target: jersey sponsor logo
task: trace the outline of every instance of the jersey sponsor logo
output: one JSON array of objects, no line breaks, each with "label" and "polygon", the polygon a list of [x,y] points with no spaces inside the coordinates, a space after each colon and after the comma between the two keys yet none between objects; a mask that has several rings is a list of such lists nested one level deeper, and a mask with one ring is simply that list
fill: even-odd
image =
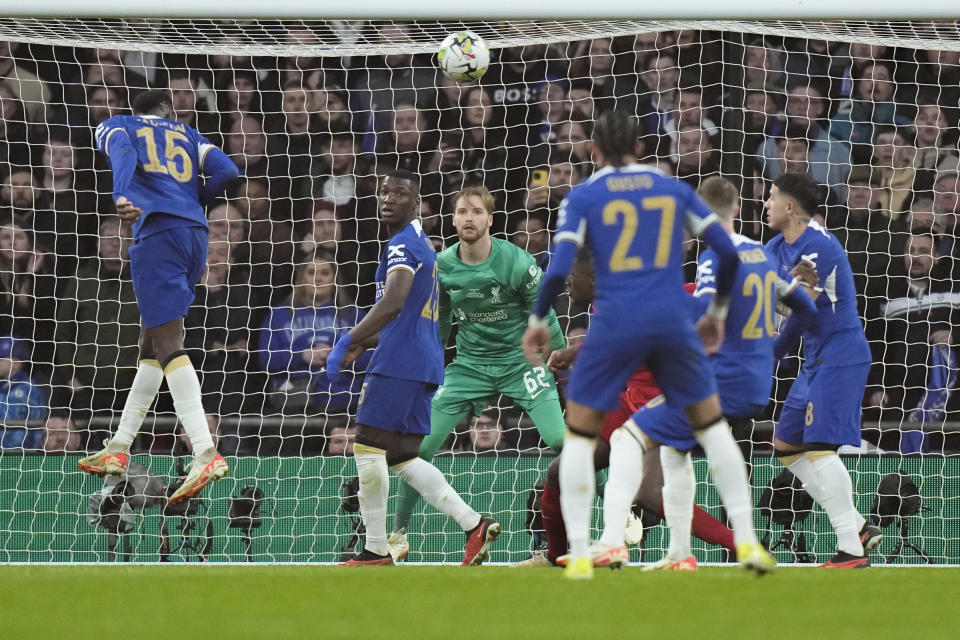
[{"label": "jersey sponsor logo", "polygon": [[457,314],[460,321],[465,321],[467,320],[467,316],[466,314],[463,310],[458,308],[457,310]]},{"label": "jersey sponsor logo", "polygon": [[478,289],[470,288],[464,297],[470,298],[474,298],[483,299],[484,297],[483,293]]},{"label": "jersey sponsor logo", "polygon": [[502,302],[500,295],[501,287],[499,286],[495,286],[490,288],[491,300],[489,300],[493,303],[498,303]]},{"label": "jersey sponsor logo", "polygon": [[542,271],[539,267],[535,265],[531,265],[528,270],[528,271],[532,278],[532,280],[525,285],[525,289],[530,289],[539,284],[542,277]]},{"label": "jersey sponsor logo", "polygon": [[388,246],[388,260],[401,259],[406,257],[404,253],[405,248],[405,244],[399,244],[395,245]]},{"label": "jersey sponsor logo", "polygon": [[482,323],[492,323],[504,320],[508,317],[505,311],[501,309],[495,311],[485,312],[466,312],[466,319],[471,322]]}]

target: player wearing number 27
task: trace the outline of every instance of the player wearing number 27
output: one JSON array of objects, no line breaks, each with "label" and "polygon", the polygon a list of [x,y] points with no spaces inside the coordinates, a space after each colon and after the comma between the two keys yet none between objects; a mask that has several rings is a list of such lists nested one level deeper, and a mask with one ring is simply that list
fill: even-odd
[{"label": "player wearing number 27", "polygon": [[[624,526],[642,476],[643,438],[626,424],[611,435],[611,465],[627,470],[617,482],[607,482],[604,498],[604,541],[590,548],[589,525],[595,487],[592,459],[597,435],[606,413],[618,407],[618,397],[630,376],[642,365],[650,369],[669,406],[683,410],[706,454],[717,489],[727,507],[750,503],[743,458],[723,415],[704,347],[714,352],[722,342],[729,297],[738,261],[736,248],[717,218],[689,186],[651,167],[634,163],[638,126],[634,117],[612,110],[598,118],[591,143],[594,162],[601,169],[571,190],[561,206],[554,253],[522,342],[529,360],[538,362],[550,345],[544,319],[553,299],[561,290],[580,246],[587,243],[594,258],[596,313],[567,387],[567,432],[560,460],[561,507],[571,549],[565,576],[572,579],[592,578],[594,564],[620,567],[628,558],[624,542]],[[704,238],[717,255],[717,293],[698,325],[702,345],[688,311],[688,299],[683,284],[682,245],[684,228]],[[735,532],[740,563],[763,571],[770,561],[751,531]]]},{"label": "player wearing number 27", "polygon": [[[119,217],[132,222],[135,242],[130,251],[131,274],[142,322],[139,366],[122,412],[118,430],[105,449],[77,462],[80,469],[97,475],[123,473],[129,461],[129,449],[165,378],[172,397],[176,413],[190,440],[194,455],[190,473],[169,501],[177,502],[198,493],[206,484],[227,474],[227,464],[216,450],[206,422],[197,374],[183,347],[183,319],[194,299],[194,289],[206,265],[208,234],[204,205],[213,201],[239,173],[237,166],[221,151],[191,127],[173,120],[172,98],[165,91],[145,91],[133,101],[134,116],[114,116],[101,123],[96,130],[96,147],[108,157],[112,171],[114,196]],[[201,188],[200,171],[207,177]]]}]

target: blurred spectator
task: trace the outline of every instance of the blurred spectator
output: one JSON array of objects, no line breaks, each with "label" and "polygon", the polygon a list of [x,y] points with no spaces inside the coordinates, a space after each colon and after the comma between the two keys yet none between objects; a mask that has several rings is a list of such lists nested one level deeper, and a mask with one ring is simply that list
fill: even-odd
[{"label": "blurred spectator", "polygon": [[719,130],[712,120],[708,117],[702,103],[703,94],[701,87],[687,87],[678,90],[675,108],[671,111],[662,113],[659,119],[658,131],[660,139],[656,152],[658,156],[667,157],[676,165],[680,163],[679,139],[681,129],[692,127],[705,130],[708,137],[717,136]]},{"label": "blurred spectator", "polygon": [[14,334],[26,342],[25,348],[32,366],[44,366],[48,368],[53,364],[54,346],[54,336],[57,325],[56,317],[58,301],[57,296],[58,287],[57,278],[51,271],[47,254],[35,249],[30,232],[18,225],[8,223],[0,228],[0,335]]},{"label": "blurred spectator", "polygon": [[80,267],[77,274],[65,280],[57,312],[57,378],[61,381],[52,403],[53,411],[61,415],[70,407],[84,420],[89,419],[91,412],[112,412],[121,408],[134,377],[139,359],[140,317],[128,268],[129,250],[133,240],[130,226],[112,215],[101,223],[97,257]]},{"label": "blurred spectator", "polygon": [[42,447],[46,453],[78,451],[82,450],[81,434],[75,427],[71,419],[64,416],[50,415],[44,425]]},{"label": "blurred spectator", "polygon": [[[786,126],[784,136],[790,138],[805,138],[810,142],[809,163],[811,176],[821,185],[826,185],[833,190],[844,187],[851,165],[850,150],[848,146],[838,141],[831,139],[825,126],[827,109],[822,91],[814,85],[803,83],[788,90],[785,108]],[[757,161],[762,174],[772,180],[779,176],[782,170],[778,161],[777,138],[769,136],[760,147],[757,153]]]},{"label": "blurred spectator", "polygon": [[874,202],[881,212],[891,218],[898,218],[908,210],[913,197],[913,189],[916,172],[914,166],[915,149],[910,145],[902,132],[891,126],[880,126],[875,129],[872,158],[872,182],[874,186]]},{"label": "blurred spectator", "polygon": [[4,81],[0,81],[0,165],[24,165],[30,161],[30,150],[28,142],[28,127],[23,104],[16,96],[12,88]]},{"label": "blurred spectator", "polygon": [[[548,145],[554,142],[556,138],[556,127],[570,118],[572,107],[566,84],[560,81],[549,81],[540,85],[538,89],[536,107],[537,113],[531,126],[528,146],[535,149],[540,145]],[[484,126],[488,126],[485,121]]]},{"label": "blurred spectator", "polygon": [[352,130],[352,115],[347,106],[347,99],[342,89],[335,85],[324,85],[315,87],[311,86],[308,96],[308,110],[311,114],[311,125],[316,133],[330,133],[347,132]]},{"label": "blurred spectator", "polygon": [[873,139],[875,127],[882,124],[907,125],[911,121],[904,113],[904,109],[896,103],[894,94],[896,86],[892,81],[890,70],[884,63],[874,62],[865,66],[854,76],[855,86],[851,100],[840,107],[837,113],[831,120],[830,135],[837,139],[850,144],[852,160],[857,163],[868,163],[870,156],[870,144]]},{"label": "blurred spectator", "polygon": [[326,428],[326,446],[325,455],[334,456],[344,455],[345,456],[350,456],[354,453],[353,449],[356,437],[356,425],[348,418],[344,420],[337,417],[331,417]]},{"label": "blurred spectator", "polygon": [[266,178],[270,175],[266,153],[267,139],[261,124],[257,119],[249,115],[241,115],[232,120],[228,132],[225,136],[225,151],[238,166],[247,178]]},{"label": "blurred spectator", "polygon": [[271,197],[274,201],[274,207],[291,212],[294,222],[307,218],[310,213],[312,201],[303,195],[310,192],[315,165],[323,147],[320,137],[313,132],[307,107],[307,91],[294,81],[283,88],[281,111],[267,128],[270,133],[265,151],[270,160]]},{"label": "blurred spectator", "polygon": [[[592,81],[588,79],[582,79],[572,82],[568,93],[571,104],[571,120],[584,124],[593,122],[597,114],[596,103],[592,94]],[[647,103],[647,113],[650,109],[649,104]]]},{"label": "blurred spectator", "polygon": [[206,411],[219,416],[258,410],[256,382],[250,374],[253,370],[250,354],[250,328],[253,324],[254,310],[261,306],[246,281],[232,277],[231,242],[221,239],[212,239],[208,246],[207,267],[195,291],[195,299],[184,321],[185,338],[184,343],[200,376]]},{"label": "blurred spectator", "polygon": [[472,418],[468,434],[472,451],[477,453],[500,450],[503,443],[503,430],[494,411],[484,411],[481,415]]},{"label": "blurred spectator", "polygon": [[574,166],[574,170],[581,178],[590,175],[593,171],[593,164],[590,149],[590,143],[591,135],[586,123],[574,121],[566,121],[556,127],[557,133],[550,156],[559,157],[568,157]]},{"label": "blurred spectator", "polygon": [[[654,136],[658,135],[661,129],[660,120],[667,117],[677,109],[678,90],[680,85],[680,71],[675,57],[667,53],[661,53],[649,58],[646,66],[640,75],[640,79],[646,90],[644,98],[650,102],[651,108],[650,113],[639,113],[643,130],[646,134]],[[651,149],[657,145],[648,144],[646,148]]]},{"label": "blurred spectator", "polygon": [[960,294],[956,280],[951,279],[946,261],[942,258],[931,233],[916,230],[910,237],[905,258],[906,276],[891,279],[881,318],[867,326],[874,354],[874,363],[870,379],[869,406],[883,408],[882,416],[898,420],[917,409],[921,412],[940,412],[937,421],[941,423],[953,385],[935,384],[930,376],[940,368],[950,373],[944,379],[955,379],[959,367],[952,330],[960,323]]},{"label": "blurred spectator", "polygon": [[713,145],[708,131],[693,123],[682,125],[677,134],[677,159],[675,174],[677,178],[685,182],[695,189],[707,177],[718,174],[720,169],[720,153]]},{"label": "blurred spectator", "polygon": [[522,202],[517,201],[509,209],[522,212],[512,214],[511,218],[519,215],[524,217],[532,214],[543,218],[547,228],[554,228],[560,203],[574,185],[580,182],[579,165],[575,165],[568,156],[559,155],[551,157],[549,166],[533,169],[530,173],[530,179],[526,189],[519,193],[525,196]]},{"label": "blurred spectator", "polygon": [[[503,48],[494,52],[494,58],[488,71],[481,80],[483,86],[488,88],[493,103],[502,109],[506,143],[510,148],[515,149],[524,145],[528,138],[528,124],[535,119],[535,104],[538,99],[537,87],[550,76],[548,62],[545,57],[546,49],[544,45],[538,44]],[[444,122],[441,120],[441,128],[445,129]]]},{"label": "blurred spectator", "polygon": [[858,306],[861,316],[869,319],[878,317],[887,295],[888,278],[904,276],[901,258],[904,254],[908,232],[905,216],[894,218],[884,214],[876,205],[876,188],[871,185],[871,169],[867,167],[855,167],[849,174],[845,203],[828,209],[827,225],[844,247],[853,272],[858,298]]},{"label": "blurred spectator", "polygon": [[[35,184],[38,191],[36,200],[44,205],[48,220],[34,220],[34,228],[51,234],[54,252],[58,259],[56,269],[59,275],[74,274],[77,260],[94,255],[100,219],[99,212],[101,204],[91,172],[77,169],[75,150],[65,138],[52,135],[42,147],[40,172]],[[108,198],[104,198],[103,207],[112,206],[112,202],[107,204]]]},{"label": "blurred spectator", "polygon": [[[364,376],[358,374],[344,376],[342,381],[330,382],[325,375],[326,358],[338,338],[357,324],[364,314],[345,295],[337,276],[337,265],[333,254],[320,249],[308,261],[300,264],[294,272],[294,294],[283,304],[272,308],[260,327],[259,356],[261,364],[270,374],[271,405],[284,412],[302,412],[308,402],[316,410],[326,413],[353,412]],[[361,373],[369,360],[370,351],[357,361],[354,369]]]},{"label": "blurred spectator", "polygon": [[784,67],[787,77],[787,86],[794,86],[812,81],[821,85],[826,85],[833,79],[840,79],[842,72],[841,65],[842,57],[837,55],[835,50],[839,48],[840,44],[817,39],[801,38],[788,39],[785,49],[786,59]]},{"label": "blurred spectator", "polygon": [[33,123],[40,123],[44,121],[47,107],[51,102],[52,95],[50,89],[35,75],[18,63],[16,55],[24,45],[7,41],[0,41],[0,80],[13,91],[15,95],[23,105],[29,121]]},{"label": "blurred spectator", "polygon": [[960,227],[960,174],[956,171],[946,171],[939,173],[934,185],[933,210],[935,218],[934,227],[940,231],[937,244],[941,255],[951,257],[954,263],[954,277],[960,276],[960,235],[958,231]]},{"label": "blurred spectator", "polygon": [[220,128],[223,134],[228,133],[237,120],[247,117],[262,118],[261,94],[258,88],[260,81],[257,72],[249,68],[233,67],[217,71],[215,75],[215,88],[217,100],[216,110],[220,115]]},{"label": "blurred spectator", "polygon": [[378,167],[404,169],[420,175],[428,162],[428,154],[424,151],[431,147],[431,140],[434,136],[430,132],[430,125],[425,113],[412,104],[400,103],[393,113],[393,122],[388,135],[382,135],[378,137],[379,150]]},{"label": "blurred spectator", "polygon": [[908,221],[908,228],[924,230],[929,229],[933,231],[936,237],[943,231],[938,224],[934,210],[934,204],[932,199],[926,198],[918,198],[912,203]]},{"label": "blurred spectator", "polygon": [[[434,84],[434,68],[428,64],[418,64],[415,56],[408,53],[395,52],[379,57],[368,56],[364,64],[356,69],[348,82],[352,110],[365,120],[370,119],[375,132],[388,131],[392,118],[392,110],[401,102],[417,104],[419,97],[426,94]],[[378,27],[378,36],[381,41],[393,47],[412,42],[411,26],[402,22],[389,22]]]},{"label": "blurred spectator", "polygon": [[952,147],[948,141],[953,139],[944,111],[932,98],[921,98],[922,102],[918,108],[914,121],[915,141],[916,153],[914,159],[914,167],[916,171],[916,178],[914,184],[914,192],[919,195],[928,194],[932,191],[938,167],[956,157],[958,151],[955,142]]},{"label": "blurred spectator", "polygon": [[231,251],[234,264],[248,273],[247,279],[253,290],[255,298],[269,304],[275,304],[288,295],[292,270],[291,261],[294,253],[293,228],[288,222],[276,222],[269,218],[271,204],[267,192],[267,182],[261,179],[249,179],[237,182],[230,191],[230,208],[215,207],[208,216],[215,222],[211,230],[211,238],[223,238],[224,232],[234,245]]},{"label": "blurred spectator", "polygon": [[15,337],[6,335],[0,337],[0,421],[0,431],[0,450],[20,448],[27,449],[40,449],[43,429],[36,425],[28,426],[25,421],[36,421],[45,420],[47,413],[46,394],[24,369],[24,359],[30,355]]},{"label": "blurred spectator", "polygon": [[538,266],[546,270],[550,258],[549,251],[550,235],[543,217],[535,215],[527,215],[524,217],[516,218],[510,230],[509,238],[512,243],[525,250],[536,258]]},{"label": "blurred spectator", "polygon": [[358,243],[354,241],[345,241],[343,237],[342,226],[337,217],[335,204],[324,200],[317,200],[314,204],[312,221],[298,241],[298,250],[305,255],[309,255],[320,249],[331,253],[335,256],[338,266],[338,274],[349,297],[355,299],[358,279]]},{"label": "blurred spectator", "polygon": [[222,146],[222,134],[217,122],[218,118],[212,112],[206,96],[198,93],[199,75],[184,69],[175,69],[170,72],[169,79],[170,92],[176,119],[195,128],[217,146]]}]

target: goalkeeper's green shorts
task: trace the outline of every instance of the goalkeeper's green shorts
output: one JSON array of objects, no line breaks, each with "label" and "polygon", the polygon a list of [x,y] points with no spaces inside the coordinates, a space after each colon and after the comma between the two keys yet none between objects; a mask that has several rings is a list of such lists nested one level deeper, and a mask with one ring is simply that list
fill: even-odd
[{"label": "goalkeeper's green shorts", "polygon": [[454,415],[469,411],[473,415],[478,415],[502,394],[510,398],[526,412],[546,402],[560,402],[553,373],[546,366],[532,366],[523,359],[504,364],[484,364],[464,359],[455,359],[445,370],[444,384],[438,388],[432,402],[432,410]]}]

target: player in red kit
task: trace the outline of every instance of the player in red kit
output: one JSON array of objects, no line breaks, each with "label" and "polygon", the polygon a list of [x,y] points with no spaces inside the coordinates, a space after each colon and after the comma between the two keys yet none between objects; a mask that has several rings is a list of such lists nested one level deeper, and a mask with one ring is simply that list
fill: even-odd
[{"label": "player in red kit", "polygon": [[[609,467],[610,436],[640,408],[661,393],[651,373],[644,368],[640,368],[630,377],[625,390],[619,395],[619,408],[608,414],[603,424],[594,456],[594,467],[597,472]],[[548,466],[541,503],[543,522],[547,537],[547,550],[545,554],[536,553],[528,560],[521,562],[516,566],[549,566],[557,564],[557,559],[566,554],[568,549],[566,531],[560,507],[559,470],[559,458]],[[644,478],[634,504],[663,518],[661,489],[663,484],[658,448],[653,448],[644,455]],[[710,544],[722,546],[735,553],[732,530],[695,504],[692,528],[693,535]],[[567,290],[573,302],[588,303],[593,297],[592,261],[584,250],[579,256],[567,281]],[[569,347],[552,353],[546,365],[556,372],[570,369],[580,347]],[[691,294],[695,285],[687,284],[687,291]]]}]

